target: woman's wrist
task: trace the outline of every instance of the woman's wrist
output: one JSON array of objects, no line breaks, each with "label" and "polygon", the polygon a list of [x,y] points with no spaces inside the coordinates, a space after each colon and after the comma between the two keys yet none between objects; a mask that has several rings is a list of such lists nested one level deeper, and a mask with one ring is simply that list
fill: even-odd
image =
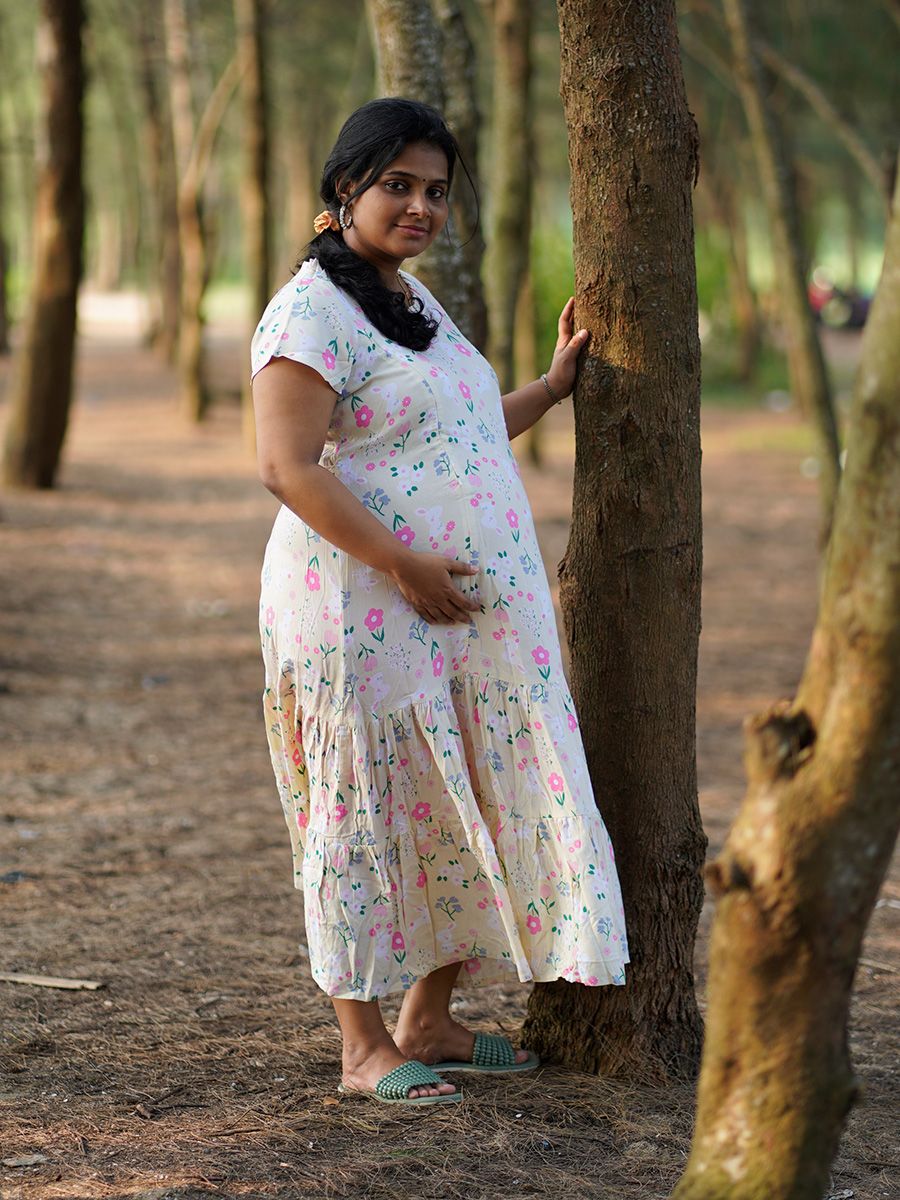
[{"label": "woman's wrist", "polygon": [[541,375],[540,379],[548,395],[551,405],[561,403],[569,393],[563,384],[553,376],[552,368]]}]

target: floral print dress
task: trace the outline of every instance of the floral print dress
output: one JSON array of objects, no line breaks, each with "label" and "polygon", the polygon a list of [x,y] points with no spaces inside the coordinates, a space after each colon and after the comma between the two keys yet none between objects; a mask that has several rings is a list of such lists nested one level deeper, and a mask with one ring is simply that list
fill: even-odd
[{"label": "floral print dress", "polygon": [[591,789],[575,708],[564,676],[551,596],[528,502],[508,438],[496,373],[416,276],[400,273],[441,323],[429,349],[417,353],[385,337],[311,258],[268,304],[252,341],[252,374],[278,354],[311,366],[333,387],[336,402],[320,461],[404,544],[478,565],[479,574],[454,576],[454,583],[482,605],[469,622],[432,625],[414,610],[391,579],[328,542],[284,505],[277,514],[263,561],[259,612],[265,679],[263,702],[268,745],[291,841],[294,885],[302,890],[312,976],[328,996],[369,1000],[404,989],[438,967],[462,960],[459,983],[564,979],[589,985],[624,984],[628,950],[613,849]]}]

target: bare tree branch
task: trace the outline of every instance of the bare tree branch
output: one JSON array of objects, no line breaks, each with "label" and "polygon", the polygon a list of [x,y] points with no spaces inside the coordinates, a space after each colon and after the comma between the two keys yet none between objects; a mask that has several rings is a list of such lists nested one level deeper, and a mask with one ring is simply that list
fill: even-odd
[{"label": "bare tree branch", "polygon": [[876,158],[856,129],[839,113],[818,84],[800,68],[786,59],[770,45],[759,39],[755,39],[759,54],[768,65],[806,99],[810,106],[834,132],[869,180],[887,208],[890,202],[888,182]]}]

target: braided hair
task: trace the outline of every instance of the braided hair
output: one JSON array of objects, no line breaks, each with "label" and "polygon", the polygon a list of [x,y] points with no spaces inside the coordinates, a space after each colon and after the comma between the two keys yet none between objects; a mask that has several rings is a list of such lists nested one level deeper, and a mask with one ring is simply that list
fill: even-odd
[{"label": "braided hair", "polygon": [[[348,203],[373,185],[388,165],[412,142],[427,142],[443,150],[447,159],[448,192],[452,183],[455,160],[460,156],[459,145],[439,112],[427,104],[403,98],[377,98],[359,107],[346,119],[324,166],[319,193],[328,210],[337,215],[342,204],[337,191],[343,180],[361,180],[348,198]],[[415,297],[416,308],[407,309],[403,295],[388,288],[374,265],[351,249],[344,241],[342,230],[326,229],[309,240],[294,267],[295,273],[307,259],[315,258],[333,283],[354,298],[367,317],[386,337],[413,350],[424,350],[431,344],[439,323],[425,313],[421,298]],[[463,161],[463,167],[471,183],[471,176]]]}]

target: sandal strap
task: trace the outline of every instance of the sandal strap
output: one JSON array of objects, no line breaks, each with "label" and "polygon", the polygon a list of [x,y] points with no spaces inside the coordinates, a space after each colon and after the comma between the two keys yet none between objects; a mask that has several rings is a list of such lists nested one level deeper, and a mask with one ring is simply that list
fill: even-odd
[{"label": "sandal strap", "polygon": [[488,1067],[511,1066],[515,1061],[515,1051],[509,1039],[502,1035],[477,1032],[475,1036],[475,1042],[472,1061],[474,1065]]},{"label": "sandal strap", "polygon": [[395,1068],[380,1079],[375,1086],[375,1092],[388,1099],[406,1099],[411,1087],[426,1085],[438,1085],[445,1082],[434,1070],[418,1060],[409,1060]]}]

